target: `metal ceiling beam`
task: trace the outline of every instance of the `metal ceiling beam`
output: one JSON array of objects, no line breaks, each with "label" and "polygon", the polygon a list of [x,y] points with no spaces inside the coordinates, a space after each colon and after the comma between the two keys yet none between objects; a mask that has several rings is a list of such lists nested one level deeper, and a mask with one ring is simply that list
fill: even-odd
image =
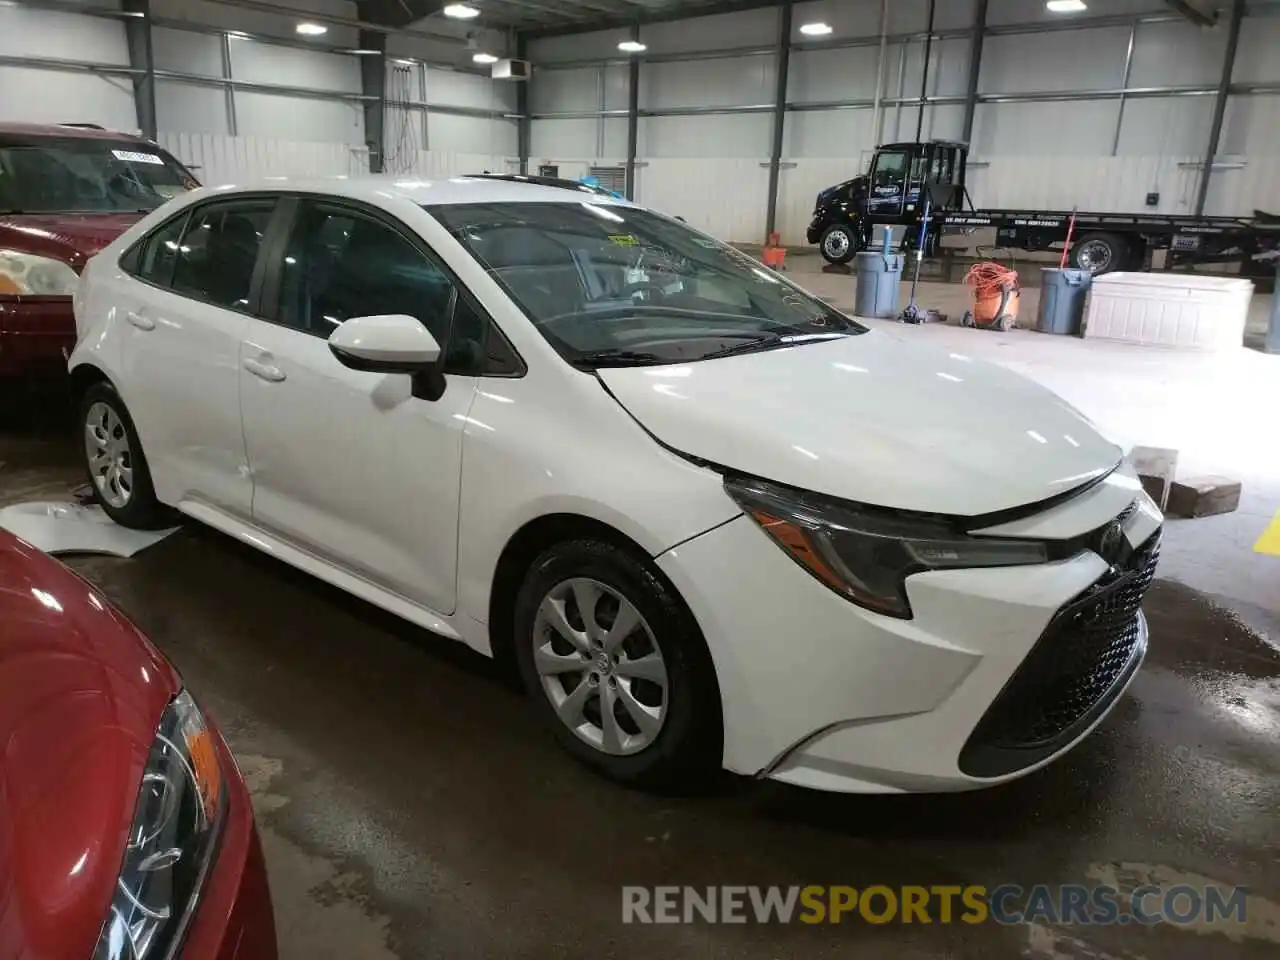
[{"label": "metal ceiling beam", "polygon": [[1218,21],[1218,11],[1213,1],[1199,0],[1166,0],[1167,5],[1196,26],[1214,26]]},{"label": "metal ceiling beam", "polygon": [[689,19],[708,15],[740,12],[778,5],[778,0],[732,0],[732,2],[692,7],[669,7],[657,12],[641,12],[641,7],[632,12],[615,11],[613,16],[607,17],[581,24],[561,28],[550,27],[530,33],[530,39],[534,39],[621,28],[637,24],[645,25]]},{"label": "metal ceiling beam", "polygon": [[310,11],[305,11],[260,0],[207,0],[218,5],[251,10],[283,17],[292,21],[304,18],[309,21],[366,30],[386,34],[392,33],[416,37],[439,43],[465,47],[467,41],[463,38],[419,28],[398,27],[363,19]]}]

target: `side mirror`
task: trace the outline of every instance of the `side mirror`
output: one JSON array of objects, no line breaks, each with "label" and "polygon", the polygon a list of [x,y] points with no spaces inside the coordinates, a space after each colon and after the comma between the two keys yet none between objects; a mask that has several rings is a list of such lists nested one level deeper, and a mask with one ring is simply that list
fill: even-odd
[{"label": "side mirror", "polygon": [[435,366],[440,356],[440,346],[432,335],[418,320],[406,315],[376,315],[350,318],[333,330],[328,339],[330,349],[339,362],[352,369],[369,372],[415,374],[429,370]]}]

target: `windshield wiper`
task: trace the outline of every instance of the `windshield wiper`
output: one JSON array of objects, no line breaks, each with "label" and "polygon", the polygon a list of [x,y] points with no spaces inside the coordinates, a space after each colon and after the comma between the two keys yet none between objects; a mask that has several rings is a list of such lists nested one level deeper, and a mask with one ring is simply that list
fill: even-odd
[{"label": "windshield wiper", "polygon": [[842,333],[803,334],[782,335],[775,333],[768,333],[743,343],[735,345],[703,355],[700,359],[711,359],[801,344],[841,338],[848,334]]},{"label": "windshield wiper", "polygon": [[570,360],[573,365],[589,369],[596,369],[604,367],[618,367],[668,364],[676,362],[649,352],[617,349],[606,349],[603,350],[583,352],[576,355]]}]

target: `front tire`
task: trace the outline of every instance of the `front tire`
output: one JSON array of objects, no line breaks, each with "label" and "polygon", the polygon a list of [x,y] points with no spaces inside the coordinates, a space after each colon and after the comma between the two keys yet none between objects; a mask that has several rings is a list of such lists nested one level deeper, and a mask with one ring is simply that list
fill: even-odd
[{"label": "front tire", "polygon": [[661,792],[695,791],[706,787],[720,770],[723,740],[720,699],[710,656],[694,619],[678,596],[642,556],[605,541],[581,540],[555,545],[534,561],[517,595],[514,616],[516,656],[522,681],[538,712],[564,748],[577,759],[620,783]]},{"label": "front tire", "polygon": [[85,469],[97,501],[108,516],[119,525],[136,529],[154,529],[165,526],[169,518],[165,509],[156,498],[148,465],[136,429],[127,409],[116,390],[109,383],[94,383],[81,397],[78,409]]},{"label": "front tire", "polygon": [[836,223],[829,226],[824,230],[820,240],[820,251],[825,260],[833,264],[846,264],[852,260],[857,252],[857,239],[854,231],[849,225]]}]

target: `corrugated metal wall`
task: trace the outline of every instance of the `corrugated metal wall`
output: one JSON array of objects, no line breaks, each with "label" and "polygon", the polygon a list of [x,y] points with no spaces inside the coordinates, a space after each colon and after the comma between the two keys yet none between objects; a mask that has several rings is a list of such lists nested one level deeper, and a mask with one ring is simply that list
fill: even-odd
[{"label": "corrugated metal wall", "polygon": [[[1212,115],[1212,94],[1053,102],[982,103],[975,112],[969,182],[978,205],[1127,211],[1192,212]],[[762,240],[772,122],[769,112],[642,117],[638,126],[638,200],[677,212],[721,237],[736,241]],[[625,32],[612,31],[535,41],[530,52],[537,69],[530,89],[533,113],[574,115],[533,121],[533,160],[567,164],[624,158],[626,118],[587,116],[593,111],[626,108],[626,68],[615,48]],[[871,108],[789,110],[786,117],[777,222],[786,243],[801,245],[817,191],[862,171],[876,143],[915,139],[918,120],[921,138],[956,138],[963,134],[963,105],[939,104],[925,108],[886,106],[874,128]],[[986,37],[978,90],[989,95],[1063,91],[1113,91],[1124,87],[1130,27],[1122,26]],[[915,97],[921,93],[924,42],[889,43],[882,64],[877,45],[829,47],[795,36],[787,95],[793,107],[873,97],[879,72],[884,98]],[[1232,96],[1205,212],[1230,216],[1280,206],[1280,96]],[[774,97],[775,55],[762,51],[744,56],[641,64],[640,107],[645,110],[769,105]],[[1127,87],[1217,87],[1225,46],[1225,27],[1207,29],[1172,20],[1140,23],[1135,30]],[[776,45],[777,10],[764,10],[642,27],[647,56]],[[1233,79],[1239,83],[1280,84],[1280,18],[1273,7],[1246,18]],[[834,38],[878,36],[880,0],[823,0],[795,6],[794,25],[821,19],[835,27]],[[970,41],[960,37],[933,43],[926,95],[960,97],[967,91]],[[1063,20],[1046,11],[1042,0],[989,0],[988,24],[1005,26]],[[926,28],[927,0],[892,0],[888,31],[897,36]],[[939,1],[935,30],[966,29],[974,16],[973,0]],[[1087,14],[1170,14],[1161,0],[1117,0]],[[1145,204],[1149,193],[1160,194],[1154,208]],[[554,67],[575,60],[573,70]]]},{"label": "corrugated metal wall", "polygon": [[[159,143],[192,169],[206,185],[240,183],[274,177],[307,177],[350,176],[368,172],[368,152],[366,148],[342,144],[203,134],[161,133]],[[513,166],[514,159],[503,155],[416,150],[406,155],[403,167],[393,172],[404,176],[438,178],[490,171],[505,172]]]}]

